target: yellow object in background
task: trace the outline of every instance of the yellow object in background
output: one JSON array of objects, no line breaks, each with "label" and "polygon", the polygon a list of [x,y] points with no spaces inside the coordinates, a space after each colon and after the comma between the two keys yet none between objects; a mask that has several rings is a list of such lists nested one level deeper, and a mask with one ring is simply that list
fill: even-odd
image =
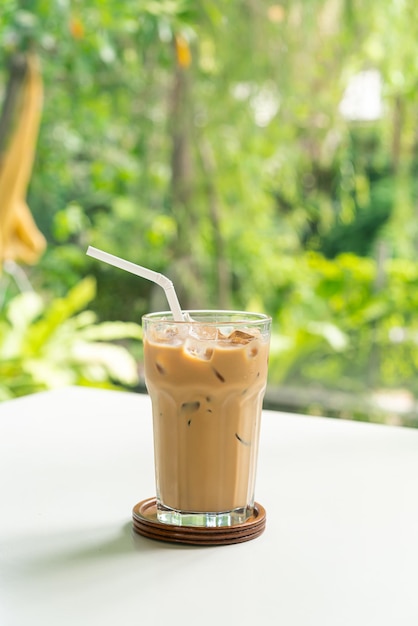
[{"label": "yellow object in background", "polygon": [[190,66],[192,58],[190,48],[188,43],[186,39],[180,35],[175,36],[175,45],[177,61],[178,65],[183,68],[187,68]]},{"label": "yellow object in background", "polygon": [[32,55],[28,59],[27,70],[23,85],[21,107],[17,114],[17,121],[9,142],[8,148],[0,162],[0,271],[4,261],[9,260],[31,264],[36,263],[46,247],[46,242],[44,237],[37,227],[26,202],[27,190],[31,176],[42,109],[43,91],[42,79],[37,58]]}]

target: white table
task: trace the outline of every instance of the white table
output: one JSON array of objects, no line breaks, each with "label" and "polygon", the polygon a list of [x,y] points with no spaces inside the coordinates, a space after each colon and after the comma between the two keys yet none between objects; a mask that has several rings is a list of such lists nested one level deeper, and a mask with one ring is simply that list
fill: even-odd
[{"label": "white table", "polygon": [[267,529],[261,537],[247,543],[220,547],[194,547],[156,542],[131,533],[131,508],[136,502],[154,495],[152,436],[149,397],[135,394],[78,388],[71,388],[29,396],[0,405],[0,626],[89,626],[193,624],[206,625],[254,624],[290,626],[416,626],[418,622],[418,431],[265,411],[263,419],[256,498],[267,510]]}]

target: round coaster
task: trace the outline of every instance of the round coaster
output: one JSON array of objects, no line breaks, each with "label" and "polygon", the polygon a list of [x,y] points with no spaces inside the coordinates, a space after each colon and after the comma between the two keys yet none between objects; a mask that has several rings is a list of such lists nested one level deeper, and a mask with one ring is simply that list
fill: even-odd
[{"label": "round coaster", "polygon": [[151,498],[137,503],[133,509],[133,530],[137,533],[149,538],[162,541],[195,545],[224,545],[240,543],[257,538],[264,532],[266,523],[266,510],[258,503],[254,504],[254,514],[245,522],[233,526],[217,527],[206,527],[180,526],[163,523],[157,519],[156,498]]}]

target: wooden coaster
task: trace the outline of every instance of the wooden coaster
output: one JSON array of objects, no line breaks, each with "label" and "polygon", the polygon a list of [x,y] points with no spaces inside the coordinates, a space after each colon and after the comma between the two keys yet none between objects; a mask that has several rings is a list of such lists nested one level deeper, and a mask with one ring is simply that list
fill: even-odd
[{"label": "wooden coaster", "polygon": [[266,523],[266,511],[259,503],[254,504],[254,514],[245,522],[231,526],[214,527],[177,526],[160,522],[157,517],[156,498],[151,498],[137,503],[133,509],[133,530],[140,535],[156,540],[193,545],[224,545],[240,543],[257,538],[264,532]]}]

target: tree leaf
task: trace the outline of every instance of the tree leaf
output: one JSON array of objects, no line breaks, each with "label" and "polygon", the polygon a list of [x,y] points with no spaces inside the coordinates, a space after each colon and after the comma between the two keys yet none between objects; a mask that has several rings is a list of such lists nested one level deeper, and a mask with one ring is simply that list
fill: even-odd
[{"label": "tree leaf", "polygon": [[27,328],[31,322],[37,318],[44,309],[44,304],[40,295],[32,291],[28,291],[15,296],[9,303],[6,312],[6,317],[13,327],[20,330]]}]

